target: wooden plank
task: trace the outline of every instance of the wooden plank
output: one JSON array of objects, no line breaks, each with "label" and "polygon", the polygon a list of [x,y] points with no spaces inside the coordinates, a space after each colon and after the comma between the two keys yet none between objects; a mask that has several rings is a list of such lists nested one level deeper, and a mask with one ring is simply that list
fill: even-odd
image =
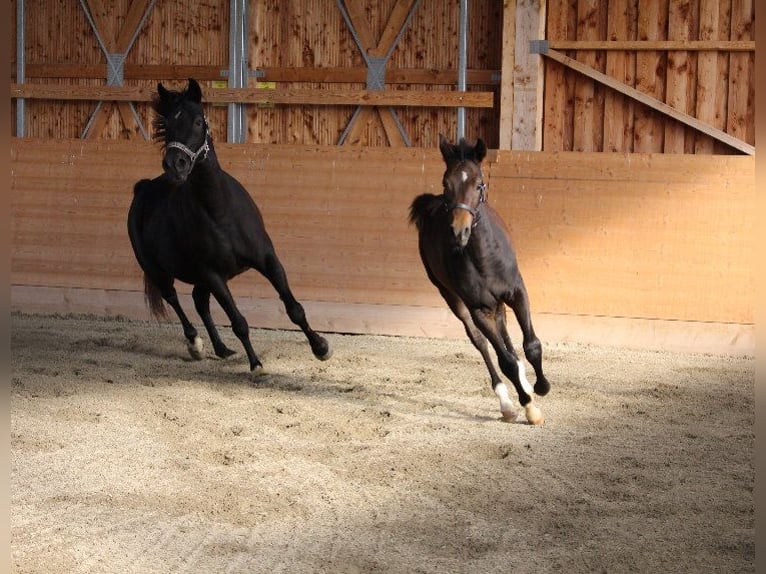
[{"label": "wooden plank", "polygon": [[[494,104],[494,94],[490,92],[409,92],[398,90],[382,90],[378,91],[356,90],[270,89],[244,88],[212,88],[202,87],[205,101],[211,103],[226,103],[235,102],[257,104],[363,105],[386,106],[449,107],[474,107],[491,108]],[[156,88],[127,86],[120,87],[100,86],[81,86],[53,84],[11,84],[11,98],[69,100],[151,101]]]},{"label": "wooden plank", "polygon": [[[659,101],[664,101],[665,75],[665,62],[662,54],[656,51],[642,51],[636,55],[636,78],[635,89]],[[664,138],[663,121],[652,108],[637,106],[635,111],[634,151],[649,153],[662,151]],[[638,39],[647,41],[662,40],[667,28],[667,0],[639,0],[638,9]]]},{"label": "wooden plank", "polygon": [[[596,109],[595,82],[586,76],[578,75],[575,81],[574,116],[574,135],[572,151],[600,151],[600,146],[603,130],[603,112]],[[579,0],[578,5],[578,20],[577,35],[578,39],[588,40],[599,39],[599,0]],[[598,64],[596,53],[591,51],[579,51],[576,58],[588,67],[596,68]]]},{"label": "wooden plank", "polygon": [[124,53],[128,50],[131,40],[138,29],[149,5],[150,0],[132,0],[129,7],[127,14],[114,44],[115,53]]},{"label": "wooden plank", "polygon": [[[125,63],[123,76],[125,80],[186,80],[191,77],[200,81],[207,80],[220,80],[224,78],[223,72],[228,68],[224,65],[217,66],[211,65],[187,65],[133,64]],[[79,64],[36,63],[32,62],[25,65],[25,76],[29,79],[35,78],[46,79],[60,78],[77,79],[105,79],[105,67],[104,63],[96,64]]]},{"label": "wooden plank", "polygon": [[384,57],[395,42],[398,35],[404,26],[408,16],[414,4],[415,0],[397,0],[391,11],[386,25],[376,46],[369,50],[370,55],[376,57]]},{"label": "wooden plank", "polygon": [[545,27],[545,0],[517,0],[516,9],[516,22],[515,51],[516,63],[514,69],[514,107],[512,148],[526,150],[542,150],[542,121],[543,72],[542,59],[536,54],[530,53],[530,41],[540,39],[543,35]]},{"label": "wooden plank", "polygon": [[344,2],[349,18],[360,41],[364,50],[368,53],[377,46],[378,42],[375,39],[368,22],[362,0],[345,0]]},{"label": "wooden plank", "polygon": [[[691,83],[689,79],[692,73],[689,54],[685,51],[675,51],[668,54],[667,61],[666,94],[665,101],[668,105],[682,113],[686,114],[691,111],[688,107],[688,91]],[[669,0],[668,31],[669,39],[684,42],[690,40],[693,14],[690,0]],[[686,130],[683,124],[668,121],[665,126],[664,143],[664,153],[686,153]]]},{"label": "wooden plank", "polygon": [[502,57],[501,69],[503,70],[500,89],[499,149],[511,149],[512,145],[514,105],[515,46],[515,26],[516,0],[504,0],[503,5]]},{"label": "wooden plank", "polygon": [[[699,54],[697,68],[696,105],[696,117],[700,120],[719,129],[725,128],[725,119],[717,113],[716,105],[718,84],[718,67],[719,55],[711,50]],[[700,0],[699,27],[699,36],[701,40],[711,41],[718,37],[719,15],[720,0]],[[713,140],[708,137],[696,137],[695,142],[695,152],[699,154],[712,154],[714,150]]]},{"label": "wooden plank", "polygon": [[399,129],[395,116],[396,112],[391,108],[377,108],[378,115],[384,128],[390,146],[395,147],[402,147],[406,145],[405,141]]},{"label": "wooden plank", "polygon": [[732,147],[749,155],[754,155],[756,149],[752,145],[700,121],[693,117],[678,111],[663,102],[645,94],[640,91],[625,85],[604,74],[586,66],[553,50],[548,50],[545,55],[618,91],[659,112],[679,121],[712,137]]},{"label": "wooden plank", "polygon": [[[729,87],[727,125],[726,131],[739,139],[752,143],[755,141],[755,91],[754,54],[731,54],[729,68]],[[732,0],[731,21],[731,34],[733,40],[740,40],[750,38],[754,35],[754,5],[753,0]]]},{"label": "wooden plank", "polygon": [[[573,343],[648,349],[666,352],[705,353],[736,356],[755,356],[755,326],[744,324],[710,323],[539,313],[533,313],[532,320],[538,333],[546,344]],[[462,325],[446,307],[437,302],[429,306],[373,305],[343,302],[339,303],[301,299],[316,331],[328,332],[438,338],[462,339],[466,336]],[[11,310],[29,313],[50,314],[84,314],[152,321],[139,287],[124,290],[71,288],[12,285],[10,291]],[[234,290],[238,306],[253,328],[295,330],[294,326],[284,312],[279,301],[272,297],[242,295]],[[180,285],[179,298],[184,309],[192,309],[194,305],[189,291]],[[228,325],[228,318],[214,305],[212,310],[214,321],[220,325]],[[512,340],[521,340],[513,324],[509,322]]]},{"label": "wooden plank", "polygon": [[[545,66],[543,143],[545,151],[560,151],[572,149],[573,131],[573,115],[571,111],[572,107],[569,102],[574,98],[574,82],[567,82],[568,76],[565,67],[549,60]],[[570,24],[570,11],[567,2],[552,2],[548,7],[547,30],[548,42],[563,40],[576,37],[576,11],[574,9]],[[572,90],[570,94],[570,84]]]},{"label": "wooden plank", "polygon": [[602,50],[633,51],[718,51],[741,52],[755,52],[755,41],[744,40],[740,41],[714,40],[617,40],[594,41],[568,40],[552,40],[548,42],[551,49],[562,50]]},{"label": "wooden plank", "polygon": [[[604,114],[604,132],[603,151],[614,152],[632,152],[632,128],[633,116],[632,101],[619,92],[612,90],[608,90],[605,95]],[[610,0],[607,28],[607,37],[611,39],[627,39],[631,37],[631,30],[629,20],[630,0]],[[635,56],[627,51],[611,51],[607,53],[605,73],[620,82],[631,86],[635,73]]]}]

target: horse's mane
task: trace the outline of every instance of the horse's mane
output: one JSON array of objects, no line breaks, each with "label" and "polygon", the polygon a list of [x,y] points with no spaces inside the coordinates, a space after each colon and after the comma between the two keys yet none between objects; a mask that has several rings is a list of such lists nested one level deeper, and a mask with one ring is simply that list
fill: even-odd
[{"label": "horse's mane", "polygon": [[443,199],[433,194],[427,193],[416,197],[411,204],[409,222],[415,224],[419,231],[422,229],[426,221],[434,217],[443,207]]},{"label": "horse's mane", "polygon": [[165,144],[166,129],[167,125],[166,118],[178,105],[182,101],[186,95],[186,91],[166,90],[166,98],[163,100],[158,93],[154,94],[150,105],[155,113],[152,124],[153,126],[153,139],[161,143]]},{"label": "horse's mane", "polygon": [[[159,94],[155,94],[150,105],[155,113],[152,124],[153,126],[153,139],[163,144],[165,143],[166,129],[166,117],[170,110],[170,106],[168,102],[161,99]],[[174,96],[172,100],[175,104],[178,100],[183,93],[175,91],[169,92]]]}]

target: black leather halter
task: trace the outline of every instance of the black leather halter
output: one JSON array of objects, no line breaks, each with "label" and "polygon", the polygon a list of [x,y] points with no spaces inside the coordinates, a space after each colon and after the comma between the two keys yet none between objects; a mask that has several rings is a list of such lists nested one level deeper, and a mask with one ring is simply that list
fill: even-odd
[{"label": "black leather halter", "polygon": [[486,202],[486,184],[482,182],[479,186],[479,202],[476,208],[474,208],[464,203],[449,204],[445,202],[445,207],[448,211],[452,211],[456,209],[461,209],[467,211],[472,215],[473,219],[472,227],[476,226],[478,222],[478,210],[482,203]]}]

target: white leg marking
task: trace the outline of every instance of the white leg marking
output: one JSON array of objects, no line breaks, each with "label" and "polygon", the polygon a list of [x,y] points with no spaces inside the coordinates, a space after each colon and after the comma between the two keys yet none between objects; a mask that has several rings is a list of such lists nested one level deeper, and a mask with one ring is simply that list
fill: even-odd
[{"label": "white leg marking", "polygon": [[504,419],[515,420],[517,413],[512,400],[509,395],[508,390],[505,384],[501,382],[497,384],[494,390],[499,400],[501,413]]},{"label": "white leg marking", "polygon": [[520,382],[523,389],[527,394],[531,396],[534,391],[532,386],[526,378],[524,363],[520,360],[517,361],[519,373]]},{"label": "white leg marking", "polygon": [[195,338],[193,343],[187,341],[187,348],[189,353],[193,359],[198,360],[203,359],[203,340],[198,336]]}]

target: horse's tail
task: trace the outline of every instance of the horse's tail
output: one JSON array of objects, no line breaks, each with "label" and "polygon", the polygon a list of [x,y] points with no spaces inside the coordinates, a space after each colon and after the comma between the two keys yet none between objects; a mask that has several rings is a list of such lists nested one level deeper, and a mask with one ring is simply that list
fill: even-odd
[{"label": "horse's tail", "polygon": [[437,196],[432,194],[422,194],[414,199],[410,207],[410,211],[409,222],[415,224],[419,230],[423,228],[423,223],[433,216],[443,204],[441,199]]},{"label": "horse's tail", "polygon": [[144,274],[144,285],[145,299],[152,316],[159,319],[168,319],[168,313],[163,300],[160,289],[150,279],[148,275]]}]

